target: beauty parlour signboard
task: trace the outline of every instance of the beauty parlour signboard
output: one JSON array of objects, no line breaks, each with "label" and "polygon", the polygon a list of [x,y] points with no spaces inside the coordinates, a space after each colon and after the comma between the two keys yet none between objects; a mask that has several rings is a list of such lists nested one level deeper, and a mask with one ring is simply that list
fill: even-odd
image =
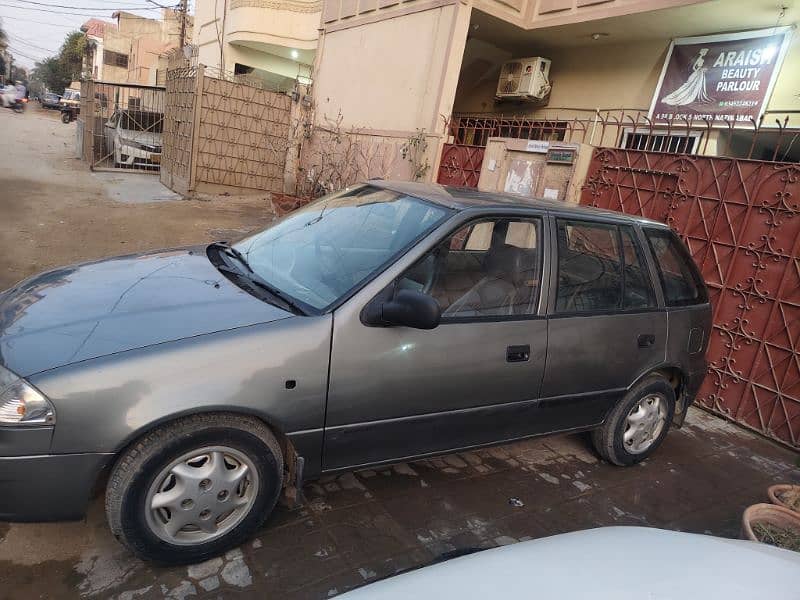
[{"label": "beauty parlour signboard", "polygon": [[715,125],[726,125],[729,121],[739,124],[750,123],[750,119],[758,120],[765,110],[788,47],[792,32],[791,27],[777,27],[764,30],[674,39],[670,46],[650,109],[650,118],[657,122],[707,119]]}]

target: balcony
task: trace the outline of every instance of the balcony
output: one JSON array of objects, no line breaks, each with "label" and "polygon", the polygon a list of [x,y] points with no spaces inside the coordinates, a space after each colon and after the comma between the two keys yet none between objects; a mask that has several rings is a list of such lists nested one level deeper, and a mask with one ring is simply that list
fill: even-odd
[{"label": "balcony", "polygon": [[231,44],[248,47],[254,50],[274,52],[269,48],[282,47],[304,51],[316,50],[322,5],[322,0],[230,0],[227,18],[225,40]]}]

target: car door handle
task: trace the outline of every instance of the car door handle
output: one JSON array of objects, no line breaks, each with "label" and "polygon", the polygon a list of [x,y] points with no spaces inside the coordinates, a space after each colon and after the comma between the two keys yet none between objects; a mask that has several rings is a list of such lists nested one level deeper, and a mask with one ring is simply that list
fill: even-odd
[{"label": "car door handle", "polygon": [[649,348],[654,346],[656,340],[655,335],[651,334],[642,334],[638,336],[638,348]]},{"label": "car door handle", "polygon": [[530,345],[521,345],[519,346],[511,346],[507,347],[507,353],[506,358],[507,362],[525,362],[529,360],[530,356]]}]

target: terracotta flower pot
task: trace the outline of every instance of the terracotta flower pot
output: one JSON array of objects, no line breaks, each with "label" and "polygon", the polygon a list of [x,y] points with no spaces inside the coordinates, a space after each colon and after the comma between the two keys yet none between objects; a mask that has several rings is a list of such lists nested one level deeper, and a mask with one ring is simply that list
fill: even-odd
[{"label": "terracotta flower pot", "polygon": [[747,539],[758,542],[762,541],[754,534],[753,527],[757,524],[771,525],[780,528],[794,530],[800,536],[800,514],[781,506],[764,503],[760,503],[748,507],[744,512],[742,522],[742,536]]},{"label": "terracotta flower pot", "polygon": [[794,491],[800,495],[800,485],[782,484],[779,484],[768,487],[768,495],[771,502],[776,505],[784,507],[797,513],[800,513],[800,509],[793,507],[783,500],[782,501],[781,496],[788,492]]}]

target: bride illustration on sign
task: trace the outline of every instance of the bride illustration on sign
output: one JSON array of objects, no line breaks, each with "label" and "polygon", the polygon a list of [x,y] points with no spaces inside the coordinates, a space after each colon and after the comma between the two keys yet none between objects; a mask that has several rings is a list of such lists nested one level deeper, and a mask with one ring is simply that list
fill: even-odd
[{"label": "bride illustration on sign", "polygon": [[706,73],[709,69],[704,66],[704,58],[708,52],[708,48],[703,48],[691,65],[691,72],[686,82],[674,91],[661,99],[662,103],[674,106],[679,106],[688,105],[696,102],[703,103],[711,102],[711,98],[707,95],[706,88]]}]

